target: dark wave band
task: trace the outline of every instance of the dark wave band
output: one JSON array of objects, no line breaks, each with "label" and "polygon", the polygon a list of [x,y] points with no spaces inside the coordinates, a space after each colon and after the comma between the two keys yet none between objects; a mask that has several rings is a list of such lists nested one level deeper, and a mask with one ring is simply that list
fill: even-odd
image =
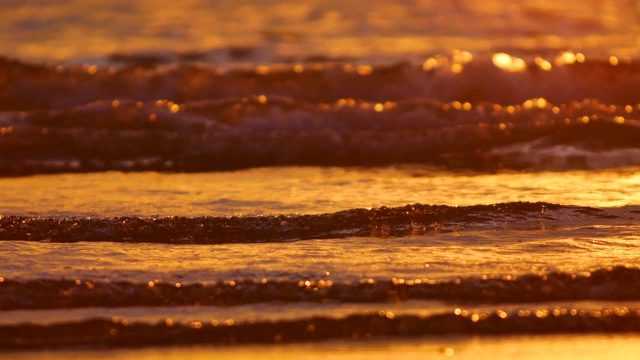
[{"label": "dark wave band", "polygon": [[531,313],[508,314],[499,310],[494,313],[478,313],[472,314],[464,312],[423,317],[407,315],[397,316],[390,312],[382,312],[371,315],[353,315],[340,319],[319,317],[303,320],[235,324],[231,321],[220,323],[216,321],[206,322],[195,321],[185,324],[175,324],[170,320],[156,324],[131,323],[124,321],[100,319],[49,325],[28,325],[0,326],[0,350],[30,350],[43,348],[90,347],[130,347],[186,345],[198,344],[229,345],[233,344],[303,342],[337,339],[377,338],[387,336],[413,337],[423,335],[472,334],[481,335],[581,333],[619,333],[640,332],[640,310],[632,310],[625,308],[615,308],[587,312],[563,309],[548,310]]},{"label": "dark wave band", "polygon": [[629,284],[640,284],[640,269],[620,266],[608,269],[602,269],[586,274],[551,273],[547,274],[514,276],[498,278],[471,278],[448,281],[395,279],[391,281],[363,281],[357,284],[337,283],[327,280],[289,282],[285,281],[251,280],[228,281],[215,283],[173,284],[161,282],[138,283],[77,280],[34,280],[23,282],[6,279],[0,283],[0,310],[93,307],[162,306],[199,305],[232,306],[268,302],[343,302],[356,303],[389,302],[408,300],[438,300],[455,303],[485,304],[490,303],[519,303],[591,300],[640,300],[640,288]]},{"label": "dark wave band", "polygon": [[592,98],[611,104],[636,104],[638,99],[633,90],[638,87],[640,67],[636,61],[614,65],[606,59],[592,58],[584,62],[566,63],[545,71],[530,59],[526,71],[509,72],[497,67],[490,55],[478,55],[472,62],[461,64],[458,72],[451,71],[452,59],[433,59],[439,64],[430,67],[404,62],[389,65],[361,66],[339,59],[325,63],[310,61],[295,65],[276,64],[247,69],[237,68],[225,70],[207,62],[194,63],[179,60],[168,64],[144,64],[132,62],[125,66],[111,67],[61,65],[57,66],[27,63],[19,60],[0,56],[0,70],[3,75],[2,82],[6,90],[0,94],[0,111],[21,111],[41,109],[62,109],[108,99],[126,99],[147,102],[165,99],[180,103],[195,101],[264,95],[287,97],[313,103],[330,103],[343,99],[353,99],[371,102],[397,101],[406,99],[427,98],[445,102],[455,101],[477,103],[483,102],[516,105],[533,98],[542,97],[553,103],[567,103]]},{"label": "dark wave band", "polygon": [[435,231],[451,231],[450,225],[455,225],[456,230],[472,229],[477,226],[494,222],[502,228],[507,228],[511,225],[518,228],[539,228],[539,220],[558,220],[554,215],[554,210],[564,209],[578,216],[600,216],[603,211],[595,208],[566,206],[548,203],[513,202],[492,205],[456,206],[414,204],[395,208],[353,209],[334,213],[315,215],[266,216],[252,217],[170,217],[158,218],[124,217],[110,219],[100,218],[39,218],[15,216],[0,217],[0,240],[13,240],[67,242],[92,241],[170,243],[207,244],[234,243],[245,243],[310,239],[374,236],[392,236],[419,235]]}]

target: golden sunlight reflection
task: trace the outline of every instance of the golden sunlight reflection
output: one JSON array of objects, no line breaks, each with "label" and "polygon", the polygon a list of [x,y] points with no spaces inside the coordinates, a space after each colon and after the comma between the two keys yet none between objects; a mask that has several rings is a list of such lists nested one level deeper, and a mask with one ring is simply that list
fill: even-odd
[{"label": "golden sunlight reflection", "polygon": [[577,62],[580,63],[584,63],[586,59],[585,55],[581,53],[575,53],[571,51],[566,51],[562,53],[554,60],[554,64],[558,66],[567,65],[571,65]]},{"label": "golden sunlight reflection", "polygon": [[547,107],[548,103],[545,98],[536,98],[534,99],[530,99],[525,101],[522,105],[524,109],[529,109],[536,108],[543,109]]},{"label": "golden sunlight reflection", "polygon": [[497,67],[508,72],[521,72],[526,70],[527,66],[526,62],[522,59],[505,53],[495,53],[492,58],[493,64]]},{"label": "golden sunlight reflection", "polygon": [[369,75],[372,73],[373,69],[373,67],[369,65],[361,65],[357,67],[357,73],[360,75]]},{"label": "golden sunlight reflection", "polygon": [[90,66],[86,65],[85,66],[86,72],[90,75],[94,75],[96,74],[98,70],[97,66],[93,65]]},{"label": "golden sunlight reflection", "polygon": [[610,56],[609,61],[611,65],[616,66],[618,65],[619,61],[619,59],[615,56]]},{"label": "golden sunlight reflection", "polygon": [[269,66],[265,66],[263,65],[255,68],[255,70],[256,74],[261,75],[266,75],[270,73],[271,72],[271,68]]},{"label": "golden sunlight reflection", "polygon": [[456,63],[461,64],[465,64],[470,62],[473,60],[473,56],[470,51],[460,50],[453,50],[452,52],[453,62]]},{"label": "golden sunlight reflection", "polygon": [[550,71],[552,68],[552,66],[550,62],[540,57],[536,57],[534,61],[536,65],[538,65],[542,70],[546,71]]},{"label": "golden sunlight reflection", "polygon": [[576,57],[574,53],[569,51],[565,52],[559,57],[559,58],[563,65],[564,64],[571,64],[575,63],[576,59]]},{"label": "golden sunlight reflection", "polygon": [[[515,201],[545,201],[557,203],[596,206],[619,206],[640,203],[640,172],[632,168],[596,171],[569,171],[558,173],[511,173],[478,175],[442,173],[420,167],[353,169],[305,167],[301,168],[263,168],[232,172],[190,174],[122,173],[73,174],[38,176],[23,178],[0,178],[0,188],[4,189],[3,204],[5,214],[26,214],[36,210],[42,216],[60,215],[67,216],[85,215],[117,216],[124,214],[153,215],[179,215],[188,216],[256,214],[257,209],[263,214],[332,212],[352,208],[387,206],[403,206],[409,203],[468,205]],[[544,106],[547,100],[533,99],[526,103],[532,106]],[[382,107],[386,111],[387,103],[369,104],[372,109]],[[592,120],[587,116],[567,122],[578,121],[587,123]],[[620,116],[613,121],[626,124],[627,118]],[[353,100],[345,99],[336,104],[350,105]],[[502,130],[509,129],[509,123],[503,122]],[[52,186],[57,189],[54,197],[49,190]],[[77,184],[72,187],[64,186],[70,182]]]},{"label": "golden sunlight reflection", "polygon": [[[200,346],[189,347],[187,353],[183,347],[148,347],[141,349],[121,350],[114,353],[119,360],[159,360],[187,358],[196,359],[222,358],[232,360],[255,358],[258,353],[261,358],[269,360],[308,360],[322,358],[329,358],[337,360],[359,359],[382,360],[391,357],[412,360],[449,357],[464,360],[499,359],[539,360],[551,358],[561,360],[602,359],[606,358],[621,359],[634,359],[640,356],[640,338],[634,334],[565,334],[561,335],[535,335],[498,337],[468,338],[462,337],[444,338],[420,337],[397,341],[370,342],[338,341],[280,345],[226,346],[222,347]],[[76,357],[84,359],[105,358],[104,350],[85,349],[80,356],[77,351],[59,350],[47,355],[47,359],[60,360]],[[31,357],[19,355],[15,359],[30,359]]]},{"label": "golden sunlight reflection", "polygon": [[424,61],[423,66],[422,66],[424,71],[429,71],[435,69],[439,65],[437,60],[434,58],[428,58],[428,59]]}]

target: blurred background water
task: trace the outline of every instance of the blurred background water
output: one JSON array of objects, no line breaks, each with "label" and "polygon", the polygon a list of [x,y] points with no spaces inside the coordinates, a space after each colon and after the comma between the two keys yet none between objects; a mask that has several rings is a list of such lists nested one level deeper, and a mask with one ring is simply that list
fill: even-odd
[{"label": "blurred background water", "polygon": [[448,50],[533,52],[539,55],[567,50],[581,51],[591,55],[637,56],[640,6],[636,0],[587,0],[545,1],[525,0],[516,2],[499,0],[477,1],[464,0],[448,1],[426,0],[397,1],[387,0],[322,1],[258,0],[218,1],[213,0],[165,1],[146,0],[134,1],[115,0],[110,2],[69,0],[35,1],[7,1],[0,3],[0,37],[4,54],[29,60],[49,62],[95,60],[107,55],[163,52],[189,54],[208,53],[219,61],[250,61],[259,63],[308,58],[353,58],[367,62],[404,61]]}]

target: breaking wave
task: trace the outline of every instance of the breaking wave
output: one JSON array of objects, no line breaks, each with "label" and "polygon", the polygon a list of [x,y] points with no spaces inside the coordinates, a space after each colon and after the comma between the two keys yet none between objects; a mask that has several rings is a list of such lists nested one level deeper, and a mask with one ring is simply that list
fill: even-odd
[{"label": "breaking wave", "polygon": [[134,62],[110,67],[29,64],[7,58],[0,59],[0,72],[4,90],[0,95],[0,151],[5,154],[0,161],[0,176],[41,173],[119,170],[127,171],[214,171],[264,166],[305,165],[372,166],[406,163],[437,165],[445,168],[490,171],[502,169],[564,170],[605,168],[640,165],[640,127],[635,89],[640,85],[638,65],[633,62],[612,64],[606,59],[567,63],[547,68],[536,58],[517,71],[512,71],[498,60],[480,56],[472,61],[459,54],[428,59],[423,65],[407,63],[374,66],[335,62],[272,65],[268,67],[220,69],[210,64],[186,61],[163,65]]},{"label": "breaking wave", "polygon": [[[458,206],[416,204],[393,208],[385,207],[366,209],[354,209],[325,214],[228,217],[162,217],[158,218],[138,217],[96,218],[45,218],[14,216],[0,216],[0,239],[5,240],[18,240],[64,242],[90,241],[171,243],[200,244],[245,243],[370,236],[374,237],[420,235],[432,232],[442,232],[481,229],[541,229],[540,221],[568,226],[583,218],[594,219],[615,219],[621,217],[620,213],[609,212],[605,209],[560,205],[548,203],[514,202],[490,205]],[[628,218],[633,219],[637,210],[630,208],[625,213]]]}]

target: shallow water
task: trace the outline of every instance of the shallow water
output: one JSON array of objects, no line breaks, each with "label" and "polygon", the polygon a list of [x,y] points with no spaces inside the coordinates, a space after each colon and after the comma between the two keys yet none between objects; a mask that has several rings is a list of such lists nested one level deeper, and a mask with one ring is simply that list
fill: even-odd
[{"label": "shallow water", "polygon": [[[182,53],[188,58],[210,50],[215,61],[260,61],[268,64],[280,59],[312,57],[324,58],[363,57],[369,60],[410,57],[426,53],[458,49],[484,51],[499,48],[513,48],[531,52],[551,52],[569,49],[586,50],[607,55],[611,52],[632,56],[636,55],[638,4],[633,1],[570,0],[552,3],[528,0],[515,3],[499,0],[485,1],[481,4],[466,0],[445,3],[432,0],[397,2],[386,0],[372,2],[364,0],[351,1],[348,6],[340,1],[313,0],[302,3],[286,0],[271,1],[267,3],[244,0],[231,2],[198,0],[177,4],[169,2],[139,1],[134,4],[123,0],[111,1],[108,6],[95,1],[57,0],[53,1],[6,1],[2,3],[1,39],[8,54],[29,59],[55,61],[102,57],[115,53],[126,55],[149,51]],[[32,16],[35,12],[40,15],[36,20]]]},{"label": "shallow water", "polygon": [[495,174],[467,173],[454,173],[418,166],[385,168],[290,167],[282,168],[260,168],[241,171],[187,174],[123,173],[118,172],[32,176],[18,179],[0,178],[0,186],[5,190],[0,210],[3,215],[22,215],[48,217],[110,217],[128,215],[151,216],[219,216],[309,214],[329,213],[348,209],[385,206],[394,207],[414,203],[466,206],[524,200],[599,207],[617,207],[640,204],[640,172],[636,167],[597,171],[534,172],[515,172]]},{"label": "shallow water", "polygon": [[637,265],[640,259],[638,252],[638,226],[593,225],[575,226],[533,230],[502,230],[490,228],[484,231],[469,231],[390,238],[362,238],[326,239],[307,241],[254,244],[222,244],[211,248],[201,245],[131,244],[85,242],[74,244],[65,244],[6,241],[0,243],[3,253],[11,253],[13,261],[0,265],[0,274],[8,279],[26,280],[37,279],[107,280],[116,281],[126,280],[143,283],[157,279],[171,283],[180,282],[258,280],[265,278],[272,280],[301,281],[320,279],[347,282],[371,279],[388,280],[392,278],[441,280],[485,275],[500,276],[557,271],[579,273],[617,265]]},{"label": "shallow water", "polygon": [[[276,340],[283,336],[299,342],[294,326],[318,326],[333,321],[357,333],[373,328],[359,322],[377,321],[378,314],[406,325],[377,324],[376,336],[397,335],[395,326],[417,326],[415,334],[431,333],[428,326],[461,326],[454,333],[530,333],[536,326],[546,333],[585,331],[594,333],[635,329],[639,296],[634,285],[638,280],[638,211],[634,195],[636,168],[584,172],[475,174],[435,171],[422,167],[393,168],[265,168],[233,172],[192,174],[120,173],[45,175],[1,180],[14,196],[3,220],[1,250],[13,260],[0,265],[3,293],[0,304],[6,315],[0,331],[30,335],[23,321],[42,328],[65,325],[72,334],[76,325],[96,332],[96,340],[58,339],[43,345],[34,337],[25,348],[59,346],[91,346],[92,342],[137,341],[128,325],[148,326],[144,331],[166,337],[165,322],[178,325],[182,332],[203,327],[219,342],[237,341],[224,331],[239,331],[246,343],[266,341],[252,337],[257,327],[273,326]],[[508,202],[492,206],[407,206],[392,208],[359,208],[376,202],[395,206],[399,199],[425,199],[447,203],[475,204],[491,200],[552,200],[576,205]],[[113,321],[123,336],[100,340],[100,329]],[[193,206],[182,202],[199,197],[219,196],[226,199]],[[88,218],[97,214],[114,215],[140,213],[141,218]],[[84,203],[71,214],[66,199],[79,199]],[[20,197],[39,203],[37,217],[29,217],[32,205]],[[175,344],[191,343],[190,336],[174,335]],[[25,347],[7,337],[3,343],[6,348]],[[535,325],[553,312],[554,323]],[[211,225],[219,233],[198,233]],[[239,236],[243,244],[224,243]],[[59,187],[54,196],[42,190]],[[146,235],[143,228],[161,226]],[[336,334],[315,339],[344,338]],[[254,217],[258,208],[268,216]],[[297,214],[284,215],[288,209],[297,209]],[[235,205],[238,213],[229,211],[229,203]],[[458,325],[460,316],[471,323]],[[491,323],[504,316],[509,322]],[[484,330],[473,330],[477,320]],[[233,214],[240,217],[203,216]],[[181,217],[164,217],[175,212]]]}]

